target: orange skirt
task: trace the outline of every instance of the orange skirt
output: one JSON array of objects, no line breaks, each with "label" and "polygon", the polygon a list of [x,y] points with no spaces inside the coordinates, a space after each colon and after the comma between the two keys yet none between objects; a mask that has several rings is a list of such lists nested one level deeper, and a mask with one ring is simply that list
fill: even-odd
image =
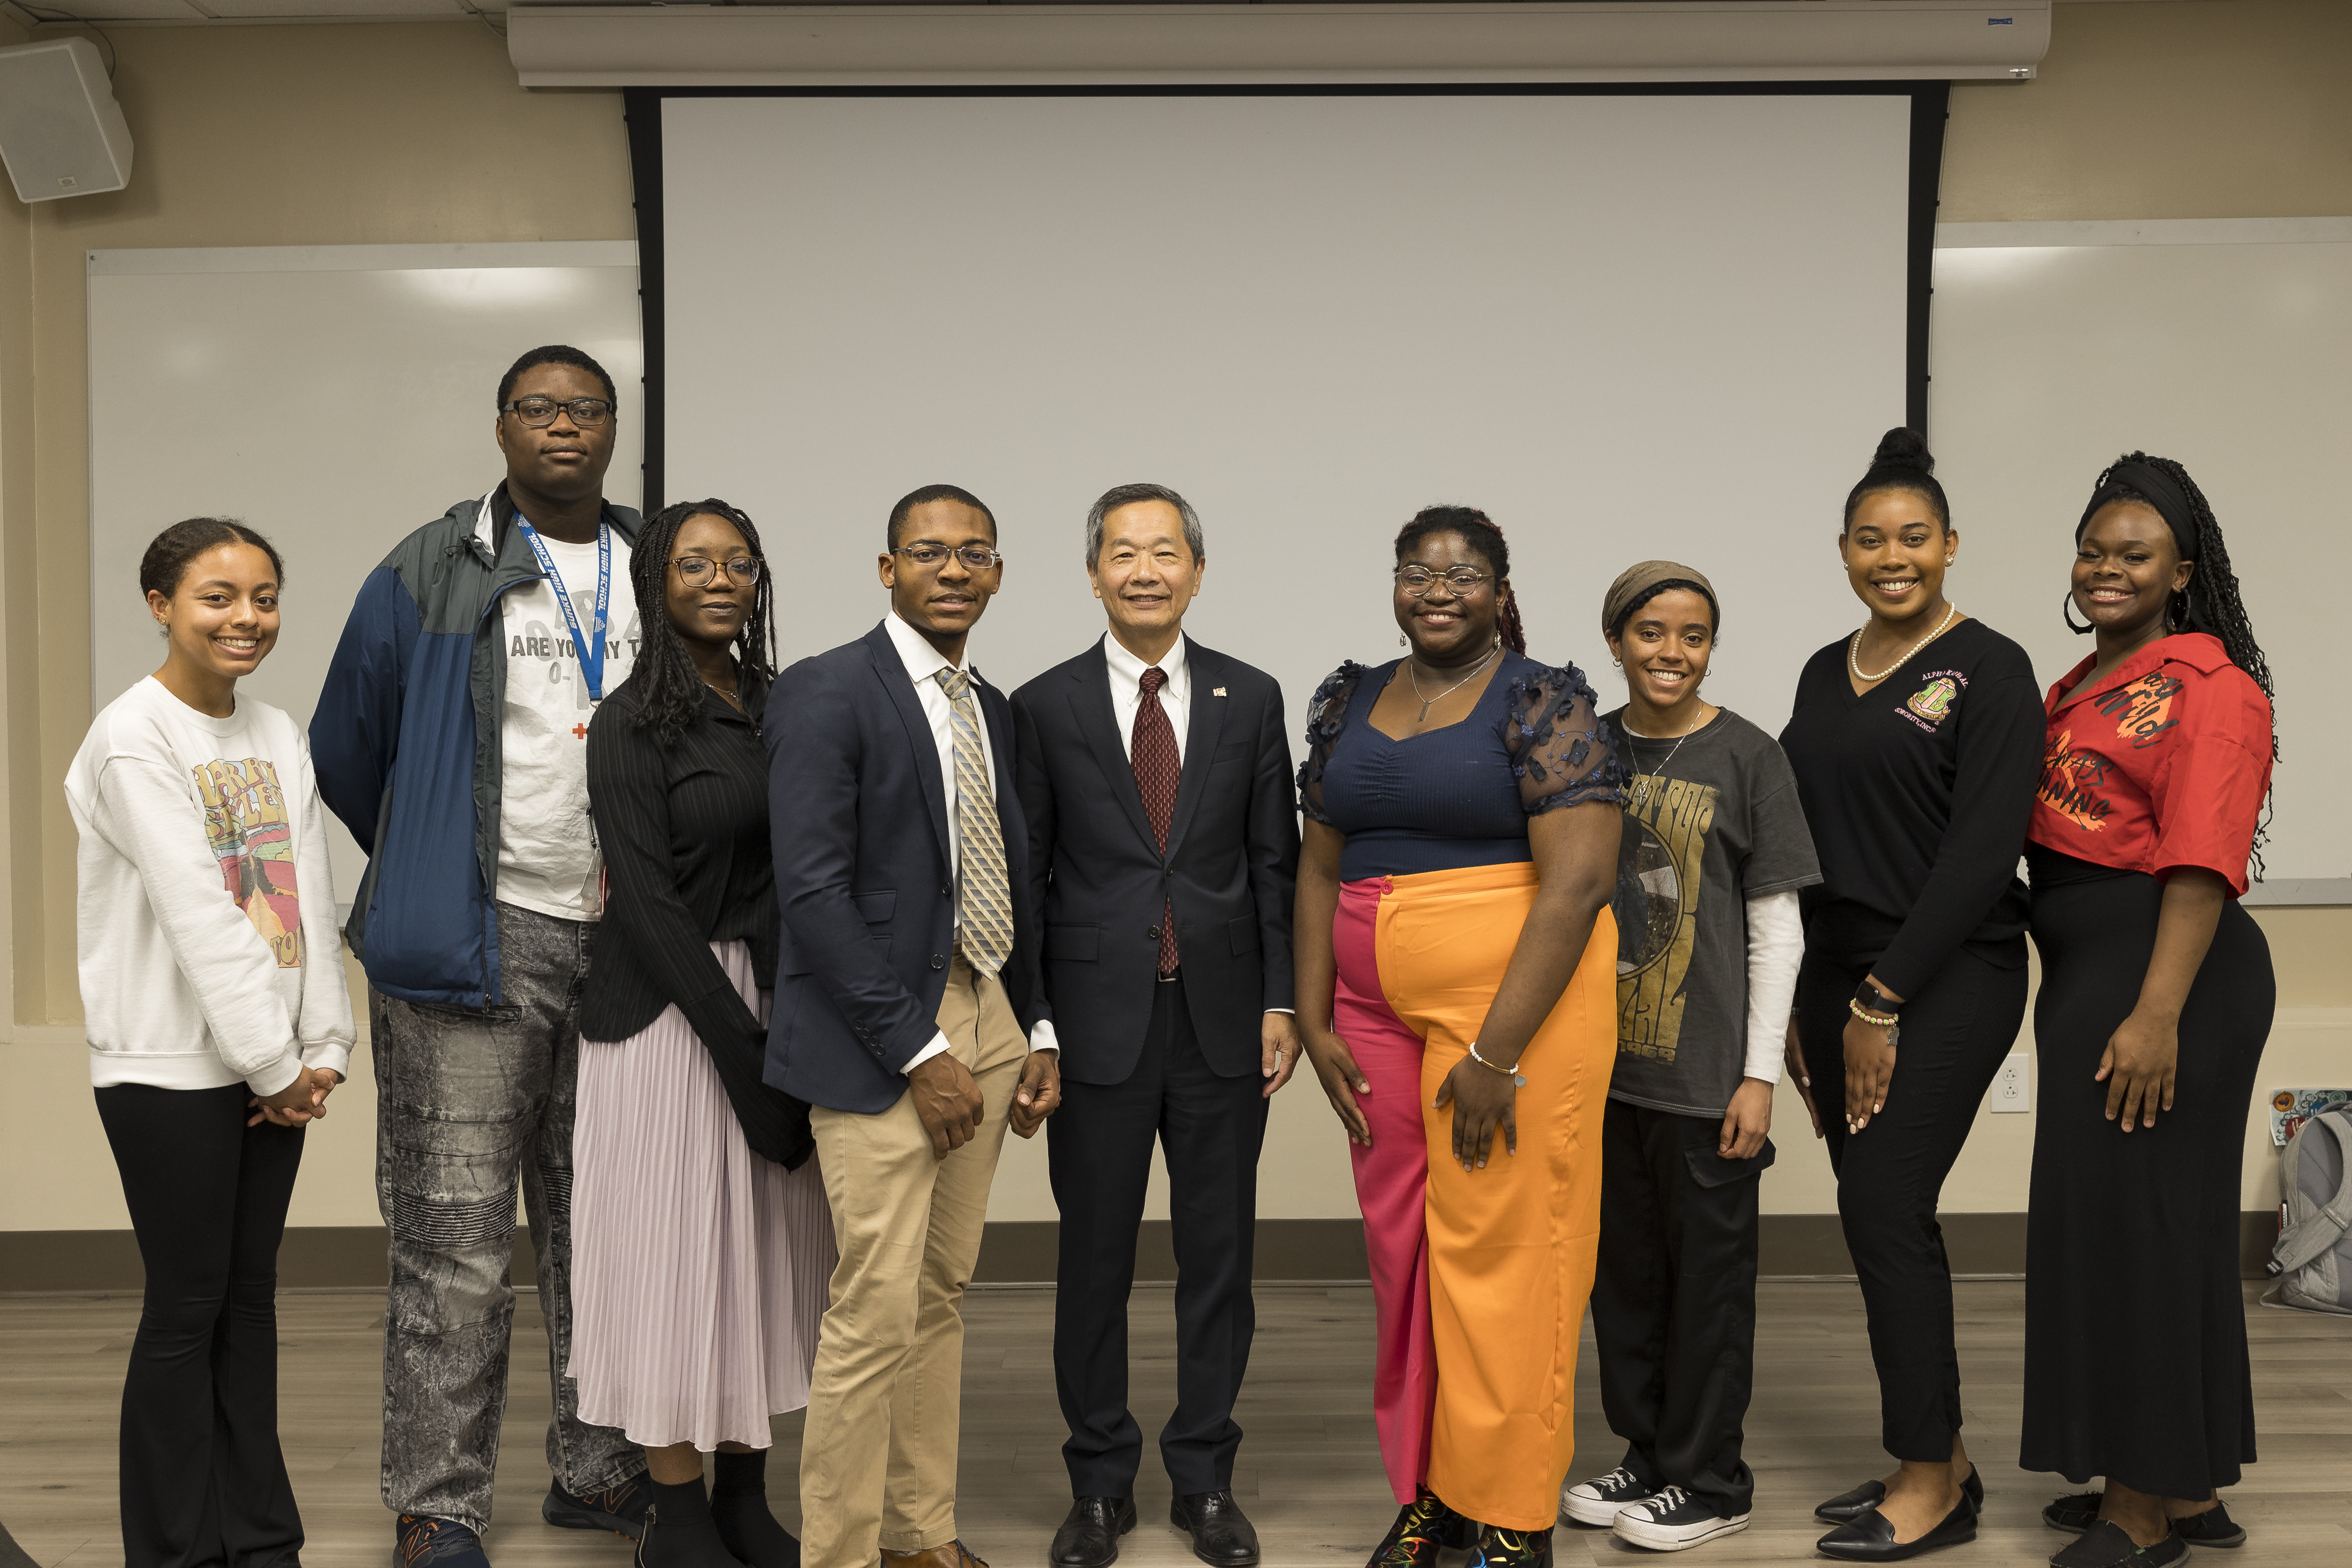
[{"label": "orange skirt", "polygon": [[1452,1110],[1431,1107],[1437,1089],[1480,1030],[1537,895],[1536,867],[1522,862],[1344,883],[1334,932],[1339,975],[1336,1024],[1372,1085],[1373,1148],[1354,1151],[1381,1328],[1375,1406],[1391,1480],[1402,1501],[1420,1479],[1454,1510],[1508,1530],[1549,1530],[1556,1519],[1559,1489],[1573,1457],[1573,1394],[1580,1327],[1593,1279],[1599,1223],[1601,1116],[1615,1052],[1617,931],[1603,909],[1570,984],[1524,1053],[1516,1110],[1519,1150],[1467,1173],[1451,1156]]}]

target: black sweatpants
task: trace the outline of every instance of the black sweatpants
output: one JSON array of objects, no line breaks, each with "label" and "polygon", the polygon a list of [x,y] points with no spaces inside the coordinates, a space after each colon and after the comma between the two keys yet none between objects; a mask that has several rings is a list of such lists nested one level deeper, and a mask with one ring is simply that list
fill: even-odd
[{"label": "black sweatpants", "polygon": [[1143,1048],[1134,1071],[1119,1085],[1095,1085],[1064,1079],[1062,1104],[1047,1123],[1050,1175],[1061,1218],[1053,1359],[1060,1405],[1071,1434],[1063,1450],[1075,1496],[1132,1496],[1142,1453],[1139,1428],[1129,1408],[1128,1307],[1155,1141],[1164,1149],[1178,1279],[1174,1294],[1178,1399],[1159,1441],[1163,1463],[1178,1496],[1229,1489],[1242,1431],[1231,1414],[1246,1370],[1255,1325],[1252,1284],[1256,1172],[1267,1112],[1259,1073],[1223,1078],[1211,1068],[1195,1037],[1180,979],[1157,984]]},{"label": "black sweatpants", "polygon": [[1721,1117],[1690,1117],[1610,1098],[1603,1121],[1601,1210],[1597,1271],[1591,1300],[1604,1415],[1612,1431],[1629,1442],[1623,1466],[1653,1489],[1681,1485],[1726,1519],[1750,1511],[1754,1479],[1740,1452],[1752,1379],[1760,1173],[1775,1158],[1771,1144],[1744,1162],[1718,1157]]},{"label": "black sweatpants", "polygon": [[1958,952],[1902,1010],[1896,1059],[1882,1111],[1857,1135],[1848,1135],[1844,1119],[1843,1031],[1853,993],[1877,956],[1807,952],[1797,992],[1801,1037],[1833,1171],[1843,1234],[1864,1295],[1872,1354],[1880,1386],[1884,1447],[1898,1461],[1947,1462],[1962,1423],[1949,1267],[1936,1215],[1941,1189],[2023,1019],[2028,981],[2020,939],[2016,967],[2003,967],[1968,949]]},{"label": "black sweatpants", "polygon": [[123,1389],[118,1479],[126,1568],[261,1568],[297,1552],[305,1540],[277,1434],[276,1259],[300,1159],[303,1131],[268,1123],[247,1127],[248,1090],[243,1084],[193,1091],[125,1083],[95,1089],[98,1109],[116,1160],[145,1269],[144,1302]]}]

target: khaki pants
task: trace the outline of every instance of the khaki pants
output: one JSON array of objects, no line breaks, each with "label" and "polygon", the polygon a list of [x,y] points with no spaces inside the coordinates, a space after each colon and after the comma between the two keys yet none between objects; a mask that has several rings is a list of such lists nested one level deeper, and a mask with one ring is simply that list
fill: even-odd
[{"label": "khaki pants", "polygon": [[973,1140],[939,1160],[908,1096],[877,1116],[815,1109],[811,1119],[840,1251],[819,1341],[803,1432],[801,1490],[803,1568],[874,1568],[878,1547],[899,1552],[929,1550],[953,1542],[962,1338],[961,1300],[976,1262],[992,1180],[1028,1047],[998,979],[978,975],[959,953],[952,962],[937,1019],[955,1058],[974,1074],[984,1100],[984,1118]]}]

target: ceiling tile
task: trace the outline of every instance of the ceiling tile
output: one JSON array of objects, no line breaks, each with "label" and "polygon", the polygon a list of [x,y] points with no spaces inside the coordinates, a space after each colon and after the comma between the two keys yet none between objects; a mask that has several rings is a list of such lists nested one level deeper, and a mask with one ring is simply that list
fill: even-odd
[{"label": "ceiling tile", "polygon": [[465,15],[465,10],[454,0],[199,0],[205,9],[222,18],[277,18],[280,19],[380,17],[398,16],[446,16]]},{"label": "ceiling tile", "polygon": [[197,23],[205,20],[204,14],[182,0],[38,0],[37,12],[44,19],[58,20],[61,15],[89,21],[156,21]]}]

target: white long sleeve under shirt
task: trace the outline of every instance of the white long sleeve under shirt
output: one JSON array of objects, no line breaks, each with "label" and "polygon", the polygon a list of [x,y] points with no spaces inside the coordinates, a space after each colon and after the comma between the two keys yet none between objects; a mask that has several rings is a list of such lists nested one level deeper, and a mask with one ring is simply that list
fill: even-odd
[{"label": "white long sleeve under shirt", "polygon": [[68,772],[65,788],[79,836],[78,959],[94,1083],[199,1089],[244,1083],[261,1096],[283,1091],[302,1066],[345,1073],[355,1033],[336,919],[323,812],[303,733],[283,711],[240,695],[233,717],[216,720],[188,707],[150,676],[100,713]]}]

